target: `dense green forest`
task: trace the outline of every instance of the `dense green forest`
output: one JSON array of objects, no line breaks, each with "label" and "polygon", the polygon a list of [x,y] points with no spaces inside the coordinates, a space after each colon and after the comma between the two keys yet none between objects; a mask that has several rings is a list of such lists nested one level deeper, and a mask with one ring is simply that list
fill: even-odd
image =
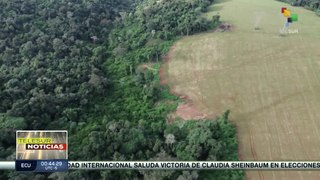
[{"label": "dense green forest", "polygon": [[[237,160],[237,145],[235,129],[228,119],[229,111],[214,120],[200,121],[176,121],[172,123],[166,123],[167,114],[175,109],[180,99],[169,94],[167,88],[159,84],[158,71],[161,59],[178,37],[208,30],[219,23],[217,16],[208,21],[200,16],[214,0],[94,0],[90,1],[76,0],[30,0],[26,1],[16,0],[0,0],[0,83],[0,160],[13,160],[15,151],[15,129],[65,129],[69,131],[69,160]],[[62,179],[199,179],[243,179],[243,171],[212,171],[208,172],[198,171],[70,171],[66,173],[40,174],[29,174],[6,171],[0,173],[0,179]]]},{"label": "dense green forest", "polygon": [[316,12],[316,14],[320,16],[320,0],[278,0],[281,1],[289,3],[294,6],[302,6],[308,9],[312,10]]}]

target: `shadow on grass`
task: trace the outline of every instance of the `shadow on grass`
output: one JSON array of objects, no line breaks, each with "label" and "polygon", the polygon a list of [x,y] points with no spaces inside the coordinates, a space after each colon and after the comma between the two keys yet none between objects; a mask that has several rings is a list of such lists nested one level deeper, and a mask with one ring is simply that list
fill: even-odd
[{"label": "shadow on grass", "polygon": [[221,4],[232,1],[234,0],[216,0],[215,2],[214,0],[214,4]]},{"label": "shadow on grass", "polygon": [[215,11],[221,11],[223,9],[223,5],[218,5],[220,6],[215,5],[214,6],[210,6],[208,9],[208,12]]}]

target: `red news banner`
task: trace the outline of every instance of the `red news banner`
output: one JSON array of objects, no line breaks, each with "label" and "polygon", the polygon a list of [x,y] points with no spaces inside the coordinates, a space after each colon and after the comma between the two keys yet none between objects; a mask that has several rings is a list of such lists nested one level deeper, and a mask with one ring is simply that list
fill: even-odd
[{"label": "red news banner", "polygon": [[67,144],[59,143],[55,144],[26,144],[26,150],[66,150],[67,148]]}]

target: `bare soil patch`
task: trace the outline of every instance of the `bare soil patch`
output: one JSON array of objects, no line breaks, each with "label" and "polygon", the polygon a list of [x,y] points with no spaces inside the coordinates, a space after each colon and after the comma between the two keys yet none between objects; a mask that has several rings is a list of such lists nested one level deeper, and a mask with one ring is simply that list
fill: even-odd
[{"label": "bare soil patch", "polygon": [[232,24],[228,23],[222,23],[217,27],[216,32],[225,32],[233,30],[234,26]]},{"label": "bare soil patch", "polygon": [[[178,96],[185,101],[179,104],[175,112],[168,115],[167,120],[169,123],[173,121],[177,117],[178,117],[184,120],[197,120],[204,119],[208,117],[206,113],[201,112],[192,102],[192,101],[187,95],[183,95],[179,94],[173,90],[174,88],[172,85],[169,90],[170,93],[174,95]],[[160,84],[164,85],[168,85],[168,82],[166,81],[165,74],[165,67],[164,67],[171,57],[170,54],[174,53],[176,45],[173,45],[170,50],[165,56],[163,59],[164,61],[160,68],[159,73],[160,80]]]},{"label": "bare soil patch", "polygon": [[199,111],[192,103],[188,102],[188,103],[181,104],[177,107],[176,114],[181,118],[185,120],[197,120],[204,119],[208,116],[207,115]]}]

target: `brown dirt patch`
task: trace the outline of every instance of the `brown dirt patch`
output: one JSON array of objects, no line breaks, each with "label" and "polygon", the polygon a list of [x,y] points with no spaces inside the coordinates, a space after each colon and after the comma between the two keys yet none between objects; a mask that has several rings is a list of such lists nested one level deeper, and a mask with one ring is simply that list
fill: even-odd
[{"label": "brown dirt patch", "polygon": [[163,68],[164,64],[165,64],[169,61],[171,52],[174,52],[176,45],[174,44],[170,49],[168,53],[163,57],[163,62],[160,67],[159,72],[160,84],[163,85],[167,85],[166,80],[165,82],[164,66]]},{"label": "brown dirt patch", "polygon": [[222,32],[231,31],[234,27],[234,26],[228,23],[222,23],[217,27],[216,32]]},{"label": "brown dirt patch", "polygon": [[[181,97],[179,98],[185,100],[185,102],[179,104],[175,112],[168,115],[167,120],[169,123],[174,121],[175,118],[178,117],[184,120],[198,120],[207,118],[208,116],[207,114],[203,113],[194,106],[191,100],[188,96],[180,94],[179,94],[173,90],[175,86],[171,86],[169,90],[170,93],[174,95]],[[170,54],[174,52],[176,47],[177,46],[173,45],[168,53],[164,56],[162,65],[161,66],[159,71],[160,83],[160,84],[164,85],[168,85],[168,81],[165,78],[164,66],[170,59]]]},{"label": "brown dirt patch", "polygon": [[194,105],[189,102],[187,103],[180,104],[177,108],[176,113],[176,115],[184,120],[197,120],[204,119],[208,116],[205,114],[200,112]]}]

